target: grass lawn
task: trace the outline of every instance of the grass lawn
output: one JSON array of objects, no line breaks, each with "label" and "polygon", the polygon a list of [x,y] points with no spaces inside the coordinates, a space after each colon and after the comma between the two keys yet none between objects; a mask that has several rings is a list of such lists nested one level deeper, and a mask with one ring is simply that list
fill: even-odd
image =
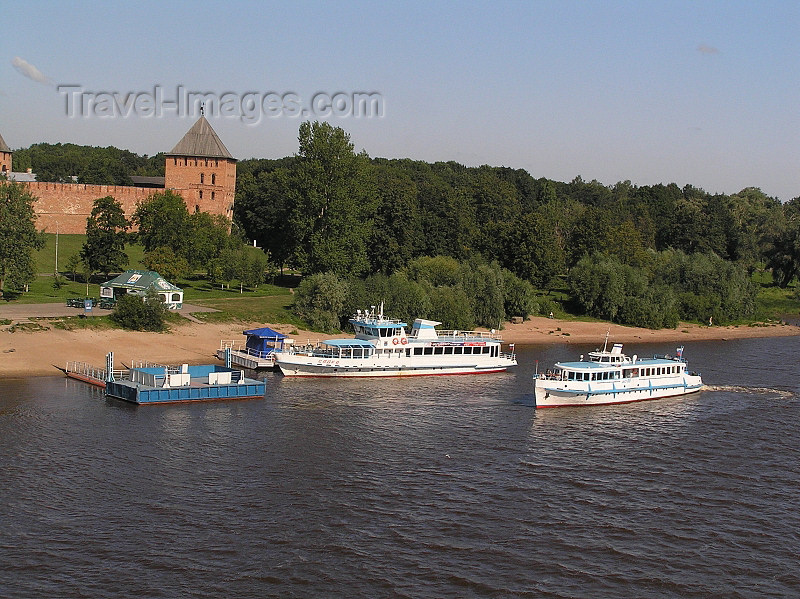
[{"label": "grass lawn", "polygon": [[195,317],[206,322],[226,322],[230,321],[292,324],[305,329],[309,326],[292,313],[290,309],[294,296],[286,294],[256,297],[232,298],[218,298],[206,299],[195,302],[200,305],[220,310],[220,312],[206,313],[194,313]]},{"label": "grass lawn", "polygon": [[[56,237],[58,237],[58,271],[65,274],[67,262],[72,255],[79,253],[86,239],[86,234],[66,234],[44,233],[45,246],[35,253],[36,273],[54,273],[56,265]],[[145,267],[140,263],[144,253],[141,244],[128,244],[125,249],[129,257],[128,268],[141,270]]]}]

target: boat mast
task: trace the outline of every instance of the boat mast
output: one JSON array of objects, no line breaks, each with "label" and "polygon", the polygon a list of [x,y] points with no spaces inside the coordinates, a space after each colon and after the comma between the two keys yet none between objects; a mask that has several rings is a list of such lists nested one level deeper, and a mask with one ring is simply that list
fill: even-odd
[{"label": "boat mast", "polygon": [[603,352],[605,353],[607,350],[607,342],[609,337],[610,331],[610,329],[609,329],[606,334],[604,343]]}]

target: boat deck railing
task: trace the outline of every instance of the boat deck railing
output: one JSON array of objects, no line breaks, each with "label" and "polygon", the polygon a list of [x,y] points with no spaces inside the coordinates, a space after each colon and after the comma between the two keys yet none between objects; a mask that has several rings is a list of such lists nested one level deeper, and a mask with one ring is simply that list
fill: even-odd
[{"label": "boat deck railing", "polygon": [[223,351],[229,349],[238,353],[247,355],[251,357],[263,359],[273,357],[274,353],[283,351],[277,348],[272,348],[267,351],[257,350],[244,346],[239,342],[231,340],[223,340],[220,344],[220,350]]},{"label": "boat deck railing", "polygon": [[[502,338],[499,332],[483,331],[440,330],[436,329],[437,336],[438,340],[444,340],[463,341],[466,339],[488,339],[501,341]],[[414,339],[418,338],[416,330],[412,329],[408,336],[410,339]],[[424,339],[429,340],[426,336]]]}]

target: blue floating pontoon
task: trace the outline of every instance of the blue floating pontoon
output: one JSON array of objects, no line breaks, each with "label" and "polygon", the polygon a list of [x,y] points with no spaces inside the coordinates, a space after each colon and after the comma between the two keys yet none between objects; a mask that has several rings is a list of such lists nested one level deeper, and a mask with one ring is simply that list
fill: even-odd
[{"label": "blue floating pontoon", "polygon": [[113,351],[106,355],[106,369],[98,368],[79,362],[68,362],[64,371],[67,376],[96,386],[105,387],[105,395],[138,404],[147,404],[214,400],[263,398],[265,394],[265,382],[245,377],[243,371],[220,365],[191,365],[170,366],[158,364],[141,364],[122,371],[114,370]]},{"label": "blue floating pontoon", "polygon": [[129,369],[128,378],[124,380],[106,382],[106,395],[139,404],[234,399],[263,398],[265,391],[265,382],[244,377],[242,371],[217,365],[183,365],[179,368],[152,366]]}]

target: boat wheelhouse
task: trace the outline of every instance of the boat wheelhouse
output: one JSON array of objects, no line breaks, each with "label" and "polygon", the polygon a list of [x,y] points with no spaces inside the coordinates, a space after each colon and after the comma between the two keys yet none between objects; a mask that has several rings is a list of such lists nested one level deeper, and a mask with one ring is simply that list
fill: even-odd
[{"label": "boat wheelhouse", "polygon": [[579,361],[558,363],[544,374],[534,374],[536,408],[618,404],[676,396],[700,391],[703,385],[700,374],[688,371],[688,365],[683,356],[683,347],[678,348],[675,356],[665,355],[642,359],[635,355],[629,357],[622,353],[622,344],[614,344],[611,350],[607,350],[608,335],[602,351],[589,352],[587,361],[581,356]]},{"label": "boat wheelhouse", "polygon": [[504,353],[500,335],[494,331],[474,331],[440,330],[436,328],[441,322],[417,318],[407,333],[407,323],[384,317],[382,306],[379,313],[373,308],[367,311],[358,310],[350,321],[355,331],[355,339],[332,339],[313,344],[291,346],[274,357],[283,375],[290,376],[352,377],[405,376],[459,374],[474,374],[504,371],[517,363],[512,344]]}]

